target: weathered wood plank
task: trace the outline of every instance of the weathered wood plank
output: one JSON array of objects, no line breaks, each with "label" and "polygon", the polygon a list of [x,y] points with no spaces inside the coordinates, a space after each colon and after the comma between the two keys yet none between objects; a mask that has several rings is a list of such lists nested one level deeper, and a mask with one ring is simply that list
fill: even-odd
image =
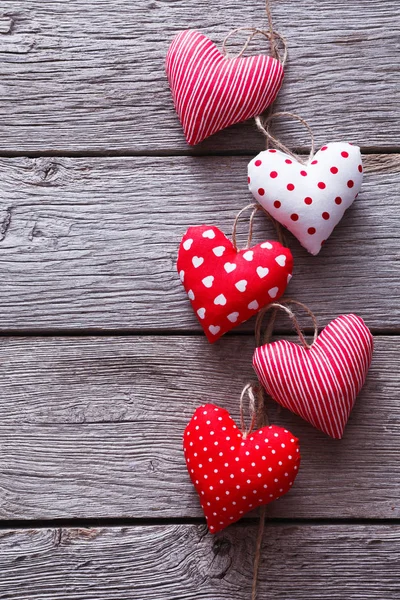
[{"label": "weathered wood plank", "polygon": [[[178,31],[190,27],[199,29],[220,43],[230,29],[244,25],[267,27],[263,1],[251,3],[216,1],[176,2],[115,0],[112,4],[95,0],[40,0],[4,0],[1,7],[0,46],[1,101],[0,106],[0,152],[76,152],[113,150],[135,152],[188,150],[175,114],[164,71],[164,60],[168,45]],[[277,108],[297,112],[309,121],[315,130],[318,143],[345,138],[364,146],[399,146],[400,131],[398,108],[399,78],[394,61],[400,27],[397,0],[376,0],[336,1],[282,0],[271,2],[276,27],[289,39],[290,60]],[[258,151],[264,142],[251,122],[220,134],[200,147],[201,152],[231,150]],[[299,146],[309,143],[308,137],[294,125],[290,124],[279,129],[279,135],[287,134],[288,143]],[[262,42],[253,51],[267,51]]]},{"label": "weathered wood plank", "polygon": [[[127,600],[200,600],[246,600],[250,598],[256,526],[234,526],[213,537],[206,533],[204,526],[184,525],[82,529],[7,530],[0,533],[0,597],[21,600],[56,600],[73,597],[83,599],[108,600],[116,595]],[[399,528],[394,526],[307,526],[269,525],[266,530],[260,570],[259,596],[279,599],[314,600],[395,600],[400,593]]]},{"label": "weathered wood plank", "polygon": [[[184,330],[200,328],[176,274],[175,263],[180,238],[190,224],[215,223],[229,235],[236,212],[251,200],[246,181],[247,157],[107,158],[102,159],[40,158],[0,159],[1,241],[2,292],[0,299],[0,330],[37,329],[122,328],[132,330]],[[400,250],[400,236],[396,226],[400,196],[400,155],[374,155],[365,157],[366,175],[362,192],[318,257],[311,257],[289,233],[288,241],[295,258],[295,272],[287,293],[309,305],[317,313],[321,326],[341,312],[358,312],[372,328],[393,329],[399,325],[398,257]],[[275,235],[267,219],[261,215],[257,221],[256,242]],[[245,328],[250,332],[255,325],[248,323]],[[242,224],[242,241],[247,225]]]},{"label": "weathered wood plank", "polygon": [[[205,340],[194,337],[148,337],[67,338],[3,338],[0,349],[0,519],[34,519],[116,517],[157,518],[202,516],[197,497],[187,475],[182,450],[182,433],[195,408],[204,401],[211,401],[227,408],[237,420],[240,392],[244,384],[256,379],[250,363],[255,342],[247,336],[226,339],[223,345],[211,347]],[[270,420],[288,428],[300,437],[303,457],[302,468],[293,491],[267,509],[270,517],[301,518],[399,518],[400,467],[398,458],[400,413],[398,360],[400,337],[377,337],[375,354],[367,382],[355,406],[342,441],[332,440],[271,402],[269,408]]]}]

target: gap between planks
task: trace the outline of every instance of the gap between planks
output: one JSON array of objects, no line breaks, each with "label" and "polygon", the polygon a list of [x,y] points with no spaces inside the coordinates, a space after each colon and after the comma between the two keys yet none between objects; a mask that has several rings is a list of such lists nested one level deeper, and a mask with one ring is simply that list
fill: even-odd
[{"label": "gap between planks", "polygon": [[[113,158],[143,158],[192,157],[247,157],[252,158],[257,152],[261,152],[264,148],[263,144],[260,144],[260,149],[251,153],[237,149],[231,150],[227,149],[221,150],[204,150],[200,147],[189,147],[185,150],[174,149],[147,151],[130,151],[123,148],[98,151],[84,150],[80,151],[52,150],[30,151],[0,150],[0,158],[18,158],[22,157],[31,158],[43,158],[47,157],[58,158],[102,158],[106,157]],[[400,153],[400,146],[360,146],[361,153],[365,155],[382,154],[396,154]],[[293,147],[292,152],[300,156],[309,156],[309,148],[305,147]]]},{"label": "gap between planks", "polygon": [[[0,520],[0,531],[12,529],[28,529],[70,528],[125,527],[152,527],[160,525],[166,526],[171,525],[206,525],[205,519],[200,517],[184,518],[105,518],[78,518],[34,519]],[[400,525],[400,518],[391,519],[385,518],[275,518],[266,518],[266,524],[274,526],[284,525],[303,526],[341,526],[345,527],[350,525],[393,526]],[[242,526],[258,525],[259,521],[259,516],[244,517],[238,522],[230,525],[230,529],[236,529]]]},{"label": "gap between planks", "polygon": [[[199,330],[174,330],[134,329],[130,330],[124,329],[93,328],[71,329],[44,328],[31,330],[32,329],[0,330],[0,338],[21,337],[36,337],[34,338],[47,337],[61,338],[70,337],[74,338],[85,337],[140,337],[204,337],[203,331]],[[374,336],[395,337],[400,336],[400,330],[396,329],[385,329],[369,327],[370,331]],[[235,337],[246,337],[251,336],[254,332],[249,328],[241,330],[228,332],[224,335],[224,339]],[[298,339],[297,334],[288,332],[288,330],[276,329],[274,332],[274,337],[284,336],[286,338]],[[307,336],[313,335],[313,330],[309,328],[302,328],[303,333]],[[320,334],[324,327],[319,327]]]}]

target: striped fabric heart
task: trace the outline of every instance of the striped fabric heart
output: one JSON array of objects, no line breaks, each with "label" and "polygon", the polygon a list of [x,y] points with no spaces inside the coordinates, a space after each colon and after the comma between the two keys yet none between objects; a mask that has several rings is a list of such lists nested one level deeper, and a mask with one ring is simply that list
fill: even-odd
[{"label": "striped fabric heart", "polygon": [[298,344],[283,340],[267,344],[256,349],[253,358],[253,366],[260,381],[270,396],[277,402],[300,416],[331,437],[341,439],[348,419],[356,398],[364,383],[372,359],[373,345],[372,335],[361,318],[353,314],[340,316],[328,324],[309,349]]},{"label": "striped fabric heart", "polygon": [[281,86],[283,78],[283,68],[279,61],[269,56],[258,55],[251,57],[226,58],[209,38],[195,30],[186,30],[176,36],[169,47],[166,59],[166,70],[176,110],[181,121],[187,142],[192,145],[197,144],[209,136],[233,124],[243,121],[261,113],[273,102]]}]

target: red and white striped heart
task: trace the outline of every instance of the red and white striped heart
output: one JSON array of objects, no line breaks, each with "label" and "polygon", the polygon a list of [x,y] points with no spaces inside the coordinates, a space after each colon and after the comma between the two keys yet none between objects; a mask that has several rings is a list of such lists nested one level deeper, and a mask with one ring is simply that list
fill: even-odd
[{"label": "red and white striped heart", "polygon": [[293,259],[290,251],[278,242],[267,241],[247,249],[237,251],[231,242],[220,229],[214,226],[201,225],[190,227],[182,239],[178,253],[177,268],[182,282],[201,325],[209,341],[214,342],[225,333],[256,314],[263,306],[282,296],[291,277],[293,266]]},{"label": "red and white striped heart", "polygon": [[298,415],[331,437],[341,439],[356,398],[364,383],[371,362],[373,349],[373,339],[371,333],[361,318],[353,314],[339,316],[326,326],[309,349],[294,343],[284,340],[263,345],[255,350],[253,357],[253,366],[260,381],[268,393],[275,401]]},{"label": "red and white striped heart", "polygon": [[283,78],[283,68],[278,60],[268,56],[260,55],[249,57],[226,58],[209,38],[194,30],[187,30],[178,34],[171,43],[166,58],[166,70],[176,110],[182,124],[187,142],[192,145],[197,144],[209,136],[233,124],[243,121],[261,113],[273,102],[281,86]]},{"label": "red and white striped heart", "polygon": [[360,191],[363,175],[362,161],[359,147],[345,143],[329,143],[322,147],[320,151],[311,158],[306,165],[301,164],[292,157],[280,151],[272,149],[260,153],[248,164],[248,174],[249,188],[256,200],[267,210],[270,215],[289,230],[312,255],[318,254],[321,248],[343,216],[345,210],[349,208]]},{"label": "red and white striped heart", "polygon": [[206,404],[197,409],[185,430],[183,438],[184,453],[189,474],[200,499],[210,532],[215,533],[238,520],[246,513],[261,505],[267,504],[280,497],[289,491],[297,475],[300,463],[299,441],[287,430],[273,425],[262,428],[244,437],[227,411],[212,404]]}]

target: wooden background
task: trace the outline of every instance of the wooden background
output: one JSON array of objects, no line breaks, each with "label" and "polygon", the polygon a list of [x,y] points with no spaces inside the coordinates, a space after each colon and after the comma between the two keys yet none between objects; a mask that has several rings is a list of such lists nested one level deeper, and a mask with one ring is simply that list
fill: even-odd
[{"label": "wooden background", "polygon": [[[174,112],[164,72],[164,55],[174,34],[187,27],[198,28],[219,43],[229,29],[239,25],[266,26],[263,1],[183,0],[3,0],[0,9],[0,335],[0,598],[18,600],[110,600],[248,600],[258,513],[213,537],[209,535],[187,474],[181,449],[181,432],[198,403],[209,400],[224,405],[237,418],[239,393],[252,378],[253,321],[246,324],[211,347],[203,337],[174,270],[179,239],[190,224],[214,223],[229,233],[235,213],[250,200],[246,182],[246,164],[265,144],[251,121],[231,128],[189,149]],[[398,48],[400,29],[398,0],[271,0],[276,28],[288,38],[290,58],[277,109],[295,111],[311,122],[318,142],[345,140],[362,146],[366,175],[361,194],[317,258],[307,254],[291,236],[288,241],[295,257],[295,274],[288,292],[314,309],[321,327],[342,312],[358,312],[375,334],[376,349],[370,373],[341,442],[331,440],[292,415],[271,405],[269,417],[301,437],[303,466],[292,492],[269,507],[260,577],[260,598],[303,600],[393,600],[400,596],[400,477],[399,268],[400,142]],[[285,123],[275,131],[288,144],[305,154],[309,140],[295,123]],[[273,233],[262,216],[257,223],[256,239],[264,239]],[[293,338],[287,322],[280,320],[277,333]],[[253,52],[267,50],[260,41]]]}]

